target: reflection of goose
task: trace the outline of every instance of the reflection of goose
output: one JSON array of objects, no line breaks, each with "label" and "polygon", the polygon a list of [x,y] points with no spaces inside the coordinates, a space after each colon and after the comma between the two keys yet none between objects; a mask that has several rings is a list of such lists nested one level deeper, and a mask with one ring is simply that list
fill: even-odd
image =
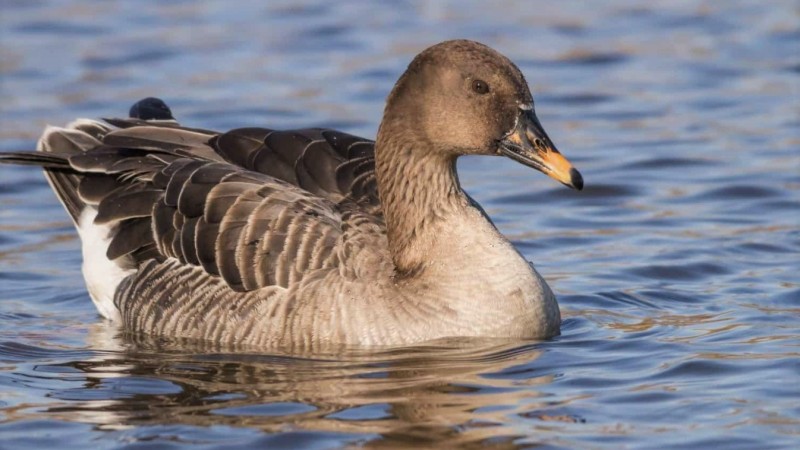
[{"label": "reflection of goose", "polygon": [[[249,427],[271,433],[294,431],[353,433],[363,436],[375,436],[375,446],[417,441],[424,447],[462,448],[458,444],[515,436],[520,433],[514,415],[548,411],[552,397],[543,397],[536,387],[551,382],[551,375],[535,376],[539,351],[518,341],[468,340],[464,342],[439,342],[424,346],[392,351],[357,351],[314,355],[312,359],[276,355],[232,354],[186,354],[196,350],[187,346],[164,347],[161,341],[142,339],[127,351],[98,354],[96,358],[63,364],[72,381],[84,378],[83,386],[55,393],[50,402],[62,402],[45,410],[30,407],[14,418],[22,420],[42,417],[92,423],[103,429],[169,425]],[[502,376],[506,372],[514,372],[517,376]]]},{"label": "reflection of goose", "polygon": [[46,166],[49,181],[74,220],[83,241],[84,273],[90,294],[102,315],[120,321],[128,330],[174,337],[199,338],[219,343],[258,346],[315,347],[330,343],[359,344],[406,344],[448,336],[547,337],[559,333],[560,317],[557,304],[547,284],[488,220],[481,208],[460,189],[454,160],[464,154],[505,155],[541,171],[571,187],[582,188],[582,177],[556,150],[535,116],[530,91],[519,69],[505,57],[483,45],[468,41],[448,41],[425,50],[414,59],[389,95],[376,143],[328,129],[284,131],[250,128],[220,133],[180,127],[170,121],[108,120],[114,127],[82,119],[65,128],[49,128],[39,142],[39,152],[4,155],[4,161]]}]

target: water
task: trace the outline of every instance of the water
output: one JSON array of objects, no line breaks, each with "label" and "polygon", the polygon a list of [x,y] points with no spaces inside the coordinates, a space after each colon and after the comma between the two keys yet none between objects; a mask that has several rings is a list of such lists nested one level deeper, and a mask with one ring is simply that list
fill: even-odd
[{"label": "water", "polygon": [[512,161],[486,157],[460,161],[462,183],[557,291],[565,320],[561,337],[543,342],[451,341],[417,347],[316,355],[224,354],[157,341],[131,341],[97,317],[82,283],[77,238],[67,217],[36,169],[0,166],[0,448],[304,448],[371,447],[720,448],[796,448],[800,443],[800,257],[800,11],[796,2],[579,2],[397,2],[379,7],[357,2],[198,2],[5,1],[0,12],[0,150],[31,148],[45,124],[63,124],[74,118],[124,115],[132,102],[149,94],[165,98],[183,123],[205,128],[330,126],[373,138],[388,90],[416,52],[445,38],[470,37],[499,49],[520,65],[533,87],[540,118],[557,145],[585,175],[586,189],[578,194]]}]

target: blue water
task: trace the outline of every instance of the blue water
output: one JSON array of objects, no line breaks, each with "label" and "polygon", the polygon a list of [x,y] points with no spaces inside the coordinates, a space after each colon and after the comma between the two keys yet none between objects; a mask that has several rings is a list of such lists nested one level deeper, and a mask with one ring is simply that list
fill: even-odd
[{"label": "blue water", "polygon": [[183,124],[205,128],[326,126],[369,137],[375,136],[386,94],[415,53],[429,45],[455,36],[479,40],[503,52],[520,66],[534,90],[538,114],[553,140],[585,176],[586,190],[574,192],[518,164],[496,158],[463,159],[459,164],[462,183],[556,290],[565,319],[561,337],[542,342],[453,341],[409,349],[387,349],[324,355],[224,354],[127,339],[97,315],[82,283],[78,240],[69,219],[36,169],[0,166],[0,448],[40,449],[131,448],[454,448],[797,448],[800,443],[800,10],[796,1],[602,1],[395,2],[382,5],[358,2],[33,1],[7,0],[0,7],[0,150],[32,149],[45,124],[62,125],[77,117],[124,116],[131,103],[145,96],[163,97]]}]

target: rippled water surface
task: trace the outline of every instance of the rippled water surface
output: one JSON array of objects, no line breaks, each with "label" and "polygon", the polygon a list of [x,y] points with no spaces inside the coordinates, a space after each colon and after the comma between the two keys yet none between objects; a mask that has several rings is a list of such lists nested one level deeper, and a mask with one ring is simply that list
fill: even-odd
[{"label": "rippled water surface", "polygon": [[542,342],[450,341],[412,348],[306,355],[218,353],[159,341],[132,341],[96,315],[81,278],[79,244],[71,223],[37,169],[0,166],[0,448],[73,449],[130,447],[197,448],[479,447],[618,448],[797,448],[800,444],[800,97],[800,12],[797,2],[545,1],[352,3],[346,2],[5,1],[0,6],[0,150],[30,149],[46,123],[63,124],[76,117],[123,116],[133,101],[151,94],[165,99],[183,123],[203,128],[328,126],[374,138],[386,94],[416,52],[446,38],[465,37],[486,42],[517,62],[533,87],[538,113],[553,140],[584,174],[587,188],[578,194],[520,165],[496,158],[465,159],[459,163],[462,183],[557,291],[565,320],[561,337]]}]

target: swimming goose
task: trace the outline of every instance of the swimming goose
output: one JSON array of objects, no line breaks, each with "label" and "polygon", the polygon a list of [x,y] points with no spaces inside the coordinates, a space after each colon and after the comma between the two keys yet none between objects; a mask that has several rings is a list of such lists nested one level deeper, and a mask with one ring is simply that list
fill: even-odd
[{"label": "swimming goose", "polygon": [[520,70],[506,57],[480,43],[458,39],[434,45],[415,57],[390,93],[375,142],[326,128],[279,131],[262,128],[243,128],[222,133],[179,126],[161,114],[132,112],[133,119],[79,120],[63,128],[47,127],[35,151],[3,154],[2,162],[44,166],[47,179],[75,223],[82,242],[83,272],[90,296],[103,316],[118,322],[129,332],[209,341],[224,345],[309,349],[332,344],[400,345],[454,336],[545,338],[559,334],[560,314],[556,299],[546,282],[495,227],[478,204],[460,188],[455,161],[461,155],[504,155],[542,172],[572,188],[582,189],[582,177],[552,144],[534,113],[532,96]]}]

